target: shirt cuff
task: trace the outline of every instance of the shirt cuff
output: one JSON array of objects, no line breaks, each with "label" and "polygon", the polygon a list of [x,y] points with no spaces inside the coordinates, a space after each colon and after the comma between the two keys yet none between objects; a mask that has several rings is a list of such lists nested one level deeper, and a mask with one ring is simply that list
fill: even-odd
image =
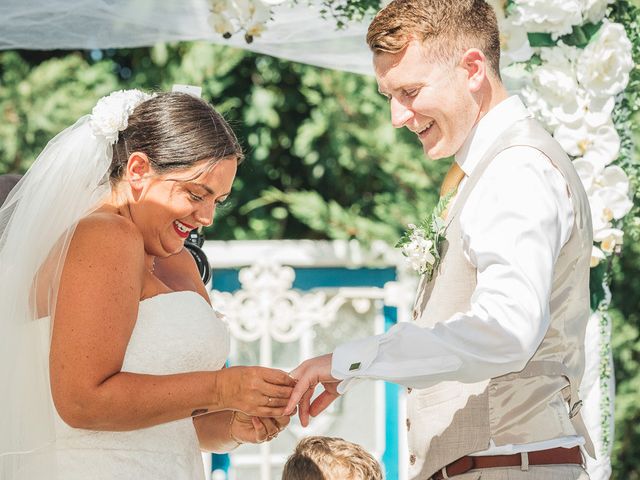
[{"label": "shirt cuff", "polygon": [[340,345],[334,351],[332,357],[332,366],[331,375],[338,380],[343,380],[338,386],[339,393],[343,393],[359,382],[355,380],[363,376],[375,359],[378,353],[380,339],[380,335],[377,336],[367,337]]}]

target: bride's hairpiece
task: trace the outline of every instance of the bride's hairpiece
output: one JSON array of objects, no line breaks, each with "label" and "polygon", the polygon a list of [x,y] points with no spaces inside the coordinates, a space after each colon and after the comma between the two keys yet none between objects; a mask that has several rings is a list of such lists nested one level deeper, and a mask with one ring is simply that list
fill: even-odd
[{"label": "bride's hairpiece", "polygon": [[151,95],[135,89],[116,91],[107,96],[100,99],[92,110],[90,121],[91,128],[94,135],[104,137],[111,145],[117,141],[119,132],[127,129],[129,116],[139,104],[154,97],[156,95]]}]

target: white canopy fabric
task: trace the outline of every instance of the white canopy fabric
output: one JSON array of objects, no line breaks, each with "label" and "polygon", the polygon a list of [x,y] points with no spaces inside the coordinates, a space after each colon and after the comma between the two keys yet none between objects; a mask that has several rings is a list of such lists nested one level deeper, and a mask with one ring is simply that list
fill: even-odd
[{"label": "white canopy fabric", "polygon": [[365,42],[367,22],[351,23],[346,29],[337,30],[334,18],[322,19],[317,6],[308,6],[304,0],[293,7],[288,1],[274,7],[274,19],[267,24],[267,30],[248,45],[241,32],[226,40],[208,24],[209,8],[207,0],[1,0],[0,5],[0,49],[29,49],[40,50],[63,49],[99,49],[149,46],[161,42],[205,40],[218,44],[234,46],[290,60],[328,68],[372,75],[371,56]]}]

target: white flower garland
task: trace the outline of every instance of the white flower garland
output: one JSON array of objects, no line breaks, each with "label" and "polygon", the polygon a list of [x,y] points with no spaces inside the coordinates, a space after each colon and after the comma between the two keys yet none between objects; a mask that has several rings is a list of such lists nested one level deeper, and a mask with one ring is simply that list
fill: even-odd
[{"label": "white flower garland", "polygon": [[[549,130],[572,158],[589,196],[592,213],[595,243],[592,258],[592,266],[596,266],[609,255],[619,250],[623,237],[622,231],[615,226],[634,206],[629,198],[629,178],[621,168],[612,164],[618,157],[620,150],[620,137],[613,123],[612,114],[618,94],[624,91],[629,80],[629,73],[634,66],[631,54],[632,46],[622,25],[602,19],[607,1],[586,1],[556,2],[552,0],[516,0],[509,14],[500,19],[501,27],[507,35],[504,44],[504,75],[507,83],[517,84],[529,108]],[[561,41],[555,46],[532,48],[526,35],[522,34],[521,27],[536,28],[557,38],[586,19],[603,23],[584,49],[566,45]],[[516,63],[529,60],[537,52],[537,64]],[[556,14],[558,10],[567,10],[565,15]]]},{"label": "white flower garland", "polygon": [[274,0],[270,1],[256,0],[209,0],[210,10],[209,23],[215,32],[220,34],[225,38],[229,38],[234,34],[244,30],[246,43],[251,43],[254,37],[259,37],[264,31],[268,22],[271,18],[272,14],[271,7],[285,0]]},{"label": "white flower garland", "polygon": [[[532,113],[544,124],[571,157],[589,197],[593,223],[594,245],[592,249],[591,267],[597,267],[602,261],[610,261],[612,255],[619,252],[623,241],[622,220],[632,209],[629,175],[615,163],[621,158],[621,139],[614,123],[615,108],[621,101],[634,65],[632,56],[633,46],[623,25],[612,22],[606,17],[610,0],[512,0],[507,2],[491,2],[498,13],[502,36],[502,69],[506,84],[520,92]],[[593,317],[599,321],[599,346],[600,438],[594,439],[599,447],[593,475],[600,476],[610,474],[609,453],[612,441],[611,392],[612,373],[610,368],[611,348],[611,322],[607,311],[610,303],[609,276],[605,275],[601,282],[605,297],[600,299]]]}]

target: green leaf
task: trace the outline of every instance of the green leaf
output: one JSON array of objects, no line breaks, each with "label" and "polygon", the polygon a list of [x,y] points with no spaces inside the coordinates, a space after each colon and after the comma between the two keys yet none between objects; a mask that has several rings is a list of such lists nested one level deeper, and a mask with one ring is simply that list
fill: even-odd
[{"label": "green leaf", "polygon": [[572,33],[561,37],[561,39],[565,44],[581,48],[586,47],[591,39],[599,30],[603,22],[599,22],[598,24],[589,23],[579,26],[574,26]]},{"label": "green leaf", "polygon": [[603,286],[603,282],[606,270],[606,262],[603,261],[597,266],[591,269],[590,276],[590,297],[591,309],[595,311],[605,297],[605,291]]},{"label": "green leaf", "polygon": [[438,217],[442,218],[443,215],[446,210],[449,203],[452,198],[456,193],[458,189],[454,189],[439,199],[439,200],[432,214],[434,217]]},{"label": "green leaf", "polygon": [[551,34],[543,32],[529,32],[528,35],[529,42],[532,47],[553,47],[557,45],[559,41],[571,46],[582,48],[586,47],[593,36],[596,35],[602,25],[602,21],[596,24],[589,23],[573,26],[572,32],[554,40]]},{"label": "green leaf", "polygon": [[435,231],[435,232],[439,232],[443,231],[446,227],[446,223],[444,219],[442,217],[438,216],[434,216],[433,223],[433,227]]},{"label": "green leaf", "polygon": [[531,47],[551,47],[556,45],[557,41],[552,39],[551,34],[547,33],[539,32],[529,32],[527,34]]}]

